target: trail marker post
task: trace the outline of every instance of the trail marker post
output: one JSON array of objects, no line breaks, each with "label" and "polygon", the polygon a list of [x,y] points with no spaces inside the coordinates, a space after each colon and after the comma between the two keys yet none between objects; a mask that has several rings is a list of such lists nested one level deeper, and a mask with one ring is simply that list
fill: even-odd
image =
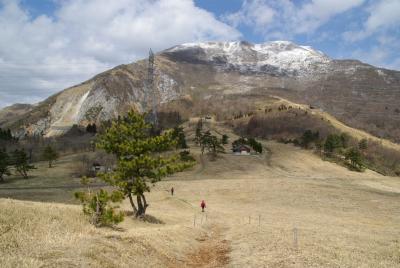
[{"label": "trail marker post", "polygon": [[297,252],[298,248],[298,229],[295,227],[293,230],[293,237],[294,247]]}]

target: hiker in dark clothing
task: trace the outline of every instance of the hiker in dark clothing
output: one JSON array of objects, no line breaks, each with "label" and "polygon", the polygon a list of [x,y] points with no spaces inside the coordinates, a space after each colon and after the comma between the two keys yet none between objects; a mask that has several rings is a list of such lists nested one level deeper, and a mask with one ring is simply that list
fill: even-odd
[{"label": "hiker in dark clothing", "polygon": [[171,194],[173,197],[174,193],[174,188],[172,186],[171,190]]},{"label": "hiker in dark clothing", "polygon": [[204,212],[205,207],[206,209],[206,204],[204,200],[203,199],[200,205],[202,209],[202,212]]}]

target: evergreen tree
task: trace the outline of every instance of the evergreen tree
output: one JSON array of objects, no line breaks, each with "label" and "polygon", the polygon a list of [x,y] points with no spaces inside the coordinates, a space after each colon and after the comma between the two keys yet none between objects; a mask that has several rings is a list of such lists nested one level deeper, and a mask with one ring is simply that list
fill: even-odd
[{"label": "evergreen tree", "polygon": [[0,127],[0,140],[6,141],[10,141],[14,140],[14,137],[13,137],[10,129],[4,130],[3,131]]},{"label": "evergreen tree", "polygon": [[309,148],[310,144],[318,140],[319,138],[319,133],[317,130],[315,133],[310,130],[306,130],[303,134],[301,138],[301,146],[307,149]]},{"label": "evergreen tree", "polygon": [[350,161],[351,167],[356,170],[361,171],[362,171],[363,165],[363,159],[361,154],[359,150],[355,148],[351,148],[346,152],[345,157],[345,159]]},{"label": "evergreen tree", "polygon": [[97,133],[97,127],[95,123],[93,123],[92,126],[92,133],[95,134]]},{"label": "evergreen tree", "polygon": [[350,140],[350,136],[346,133],[342,133],[340,136],[341,141],[342,145],[343,148],[347,148],[349,145]]},{"label": "evergreen tree", "polygon": [[262,144],[258,142],[253,138],[249,138],[248,140],[248,144],[252,147],[255,152],[256,150],[256,152],[261,154],[263,150],[262,145]]},{"label": "evergreen tree", "polygon": [[36,168],[32,165],[30,165],[28,161],[28,157],[26,153],[23,149],[20,150],[16,149],[12,154],[13,162],[15,169],[23,178],[27,179],[28,177],[28,172],[33,169],[35,169]]},{"label": "evergreen tree", "polygon": [[211,143],[212,136],[210,132],[211,131],[206,131],[205,133],[200,135],[199,142],[199,144],[201,148],[201,153],[204,154],[205,149],[209,147]]},{"label": "evergreen tree", "polygon": [[49,146],[46,146],[42,154],[42,156],[43,160],[48,161],[49,167],[50,168],[52,167],[52,163],[56,160],[58,159],[58,154],[56,150],[51,147],[51,145],[47,145]]},{"label": "evergreen tree", "polygon": [[337,149],[341,148],[342,146],[342,140],[340,136],[336,134],[329,134],[327,138],[324,145],[324,149],[325,153],[330,154],[331,154]]},{"label": "evergreen tree", "polygon": [[196,144],[201,146],[202,129],[203,126],[202,121],[203,120],[199,119],[198,123],[197,123],[195,135],[195,140]]},{"label": "evergreen tree", "polygon": [[218,153],[222,153],[224,152],[224,148],[222,145],[220,140],[215,136],[210,133],[210,131],[206,131],[201,137],[201,151],[203,155],[205,149],[207,149],[208,153],[213,157],[213,160],[217,155]]},{"label": "evergreen tree", "polygon": [[368,147],[368,143],[367,139],[363,139],[359,142],[358,146],[360,150],[366,150]]},{"label": "evergreen tree", "polygon": [[214,160],[218,153],[222,153],[224,152],[224,148],[221,143],[219,139],[216,136],[212,135],[208,141],[207,148]]},{"label": "evergreen tree", "polygon": [[81,179],[81,183],[88,188],[87,191],[83,191],[75,192],[75,198],[80,200],[83,206],[83,210],[84,214],[90,216],[90,222],[97,227],[111,225],[116,224],[123,221],[124,215],[122,212],[116,212],[115,209],[119,207],[115,203],[120,203],[123,199],[123,193],[117,190],[112,191],[111,194],[105,190],[101,189],[93,193],[89,187],[90,181],[86,176]]},{"label": "evergreen tree", "polygon": [[[148,205],[145,197],[145,193],[150,191],[150,183],[156,183],[166,176],[183,170],[193,165],[195,163],[181,161],[179,153],[165,153],[176,146],[176,142],[172,137],[172,132],[168,131],[156,136],[151,135],[150,130],[152,126],[146,123],[143,116],[138,114],[131,110],[126,117],[117,120],[113,122],[111,127],[105,131],[105,133],[99,136],[97,146],[107,152],[115,155],[117,159],[117,168],[112,172],[100,175],[103,180],[113,186],[118,187],[123,194],[128,197],[134,213],[136,217],[144,216]],[[132,198],[136,195],[136,204]]]},{"label": "evergreen tree", "polygon": [[229,137],[225,134],[223,134],[221,139],[221,143],[224,145],[228,144],[228,141]]},{"label": "evergreen tree", "polygon": [[96,134],[97,132],[97,127],[95,123],[91,124],[88,124],[86,128],[86,131],[89,133]]},{"label": "evergreen tree", "polygon": [[9,168],[10,162],[9,156],[8,155],[5,149],[0,149],[0,182],[3,182],[4,180],[4,175],[8,175],[7,176],[11,175]]},{"label": "evergreen tree", "polygon": [[173,131],[172,132],[172,138],[176,140],[177,142],[176,148],[178,149],[179,148],[184,149],[188,148],[186,141],[185,134],[182,127],[174,127]]}]

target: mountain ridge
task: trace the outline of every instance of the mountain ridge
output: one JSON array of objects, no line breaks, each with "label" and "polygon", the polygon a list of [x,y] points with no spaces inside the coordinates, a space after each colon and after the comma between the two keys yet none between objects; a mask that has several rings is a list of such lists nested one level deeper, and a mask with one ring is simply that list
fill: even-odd
[{"label": "mountain ridge", "polygon": [[[398,100],[400,100],[400,72],[376,67],[354,60],[342,60],[332,59],[321,52],[307,46],[302,46],[286,41],[277,41],[260,44],[256,44],[241,41],[237,42],[210,42],[181,44],[157,53],[155,58],[155,81],[158,103],[162,104],[190,95],[200,95],[204,97],[222,92],[223,94],[242,93],[261,88],[266,93],[279,96],[298,103],[307,104],[323,109],[347,124],[367,131],[379,137],[388,138],[400,142],[396,137],[400,137],[400,116]],[[73,124],[83,125],[92,122],[98,122],[116,117],[132,108],[142,112],[146,104],[144,82],[147,76],[147,60],[140,60],[135,63],[120,65],[101,73],[86,81],[55,94],[34,107],[27,113],[7,120],[2,127],[12,127],[17,133],[42,134],[49,136],[64,134]]]}]

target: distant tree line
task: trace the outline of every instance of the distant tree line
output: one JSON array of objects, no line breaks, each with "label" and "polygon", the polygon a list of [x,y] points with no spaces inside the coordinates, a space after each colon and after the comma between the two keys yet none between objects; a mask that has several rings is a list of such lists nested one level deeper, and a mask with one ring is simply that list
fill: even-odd
[{"label": "distant tree line", "polygon": [[4,128],[4,130],[0,128],[0,140],[6,141],[10,141],[15,139],[12,134],[10,129],[5,130]]},{"label": "distant tree line", "polygon": [[91,124],[88,124],[86,127],[86,132],[93,134],[96,134],[97,132],[97,127],[95,123]]},{"label": "distant tree line", "polygon": [[5,149],[1,149],[0,152],[0,181],[4,183],[4,177],[5,175],[10,176],[11,174],[10,168],[13,167],[17,174],[18,174],[25,179],[29,178],[28,177],[28,172],[33,169],[35,169],[35,167],[29,163],[29,161],[28,157],[26,153],[23,149],[17,149],[10,154],[7,153]]}]

